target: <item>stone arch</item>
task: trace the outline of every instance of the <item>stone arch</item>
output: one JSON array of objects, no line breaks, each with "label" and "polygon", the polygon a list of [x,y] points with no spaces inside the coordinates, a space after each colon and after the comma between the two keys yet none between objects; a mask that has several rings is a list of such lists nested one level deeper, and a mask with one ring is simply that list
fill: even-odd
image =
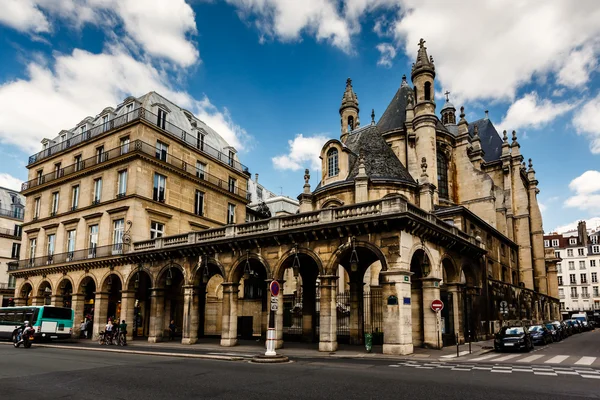
[{"label": "stone arch", "polygon": [[140,268],[133,268],[132,270],[125,279],[123,286],[123,288],[129,288],[131,284],[136,278],[137,273],[139,272],[143,272],[147,274],[150,279],[151,283],[152,282],[152,278],[153,276],[151,272],[148,268],[144,267]]},{"label": "stone arch", "polygon": [[265,270],[267,279],[271,279],[273,276],[271,267],[268,261],[261,255],[257,253],[250,253],[245,254],[241,254],[234,263],[228,274],[227,278],[227,282],[239,282],[243,274],[243,270],[247,257],[251,262],[253,261],[261,264]]},{"label": "stone arch", "polygon": [[[275,267],[273,275],[273,279],[279,280],[283,279],[285,269],[290,257],[293,257],[295,249],[293,247],[281,256],[280,260]],[[306,247],[298,247],[297,251],[299,255],[301,254],[306,256],[313,260],[317,266],[319,275],[323,275],[326,273],[323,267],[322,261],[318,255],[311,249]]]},{"label": "stone arch", "polygon": [[183,277],[183,281],[186,282],[186,275],[185,268],[181,265],[177,263],[173,262],[167,262],[159,271],[156,275],[153,284],[154,287],[157,287],[169,269],[174,268],[178,270],[182,273]]},{"label": "stone arch", "polygon": [[323,202],[322,206],[321,204],[321,209],[332,208],[342,207],[344,204],[344,202],[336,198],[330,198]]},{"label": "stone arch", "polygon": [[[224,280],[226,276],[225,267],[215,258],[206,255],[202,257],[208,257],[207,263],[209,267],[209,280],[215,275],[220,275]],[[197,286],[202,280],[202,274],[204,273],[205,263],[204,265],[204,259],[200,262],[195,264],[194,268],[191,270],[190,279],[193,281],[189,283]]]},{"label": "stone arch", "polygon": [[443,283],[455,283],[460,281],[460,270],[457,268],[456,263],[452,257],[446,254],[444,254],[441,258],[440,266],[440,270],[442,275]]},{"label": "stone arch", "polygon": [[[44,278],[43,280],[39,282],[35,291],[35,292],[38,297],[41,296],[45,296],[45,288],[48,287],[50,288],[50,294],[54,294],[54,290],[51,281],[48,279]],[[44,292],[39,292],[43,289],[41,288],[44,288]]]},{"label": "stone arch", "polygon": [[[416,253],[417,255],[419,251],[422,251],[427,257],[432,267],[432,271],[430,272],[430,276],[436,276],[438,273],[441,274],[441,269],[437,269],[441,266],[441,263],[438,265],[435,258],[428,247],[423,244],[419,243],[415,243],[412,247],[409,253],[410,256],[408,258],[410,261],[411,271],[412,269],[412,262]],[[422,278],[422,273],[417,274],[413,275],[413,279]],[[434,265],[436,268],[435,270],[433,269]]]},{"label": "stone arch", "polygon": [[482,279],[476,267],[475,267],[470,263],[465,263],[461,269],[461,281],[464,277],[464,282],[467,286],[474,287],[482,287],[481,283]]},{"label": "stone arch", "polygon": [[116,270],[110,270],[100,279],[101,283],[100,290],[104,292],[105,288],[109,276],[114,275],[118,277],[119,279],[122,287],[124,287],[124,284],[125,280],[123,276],[120,272],[115,269]]},{"label": "stone arch", "polygon": [[75,286],[74,287],[74,291],[76,286],[77,290],[77,293],[82,293],[83,286],[81,285],[87,280],[91,280],[94,284],[95,288],[99,288],[98,283],[96,276],[92,274],[87,273],[87,274],[82,275],[80,279],[77,281],[77,285]]},{"label": "stone arch", "polygon": [[58,287],[59,289],[63,281],[67,281],[70,282],[73,289],[75,288],[75,285],[73,279],[68,275],[63,275],[58,281]]},{"label": "stone arch", "polygon": [[[352,242],[349,240],[338,247],[332,255],[324,271],[325,274],[335,275],[336,271],[338,265],[342,264],[342,260],[352,248]],[[387,271],[387,260],[380,248],[367,241],[355,239],[355,246],[357,249],[370,250],[375,256],[376,260],[370,261],[369,266],[378,259],[381,263],[382,267],[381,271]],[[360,254],[359,259],[360,261]]]},{"label": "stone arch", "polygon": [[30,298],[33,293],[34,284],[29,280],[26,280],[20,285],[16,293],[19,297],[22,297],[22,294],[27,287],[28,286],[29,287],[29,291],[27,292]]}]

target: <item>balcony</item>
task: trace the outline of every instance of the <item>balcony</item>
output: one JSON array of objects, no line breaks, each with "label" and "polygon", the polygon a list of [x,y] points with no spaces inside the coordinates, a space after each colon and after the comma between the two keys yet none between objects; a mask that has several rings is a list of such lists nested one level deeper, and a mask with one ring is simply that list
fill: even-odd
[{"label": "balcony", "polygon": [[574,299],[576,299],[580,296],[576,293],[571,293],[571,296],[570,297]]},{"label": "balcony", "polygon": [[590,294],[588,293],[582,293],[581,296],[583,298],[590,298]]},{"label": "balcony", "polygon": [[24,220],[24,209],[22,208],[15,208],[10,210],[6,209],[0,209],[0,216],[4,216],[20,220]]},{"label": "balcony", "polygon": [[[143,108],[138,108],[130,112],[114,119],[105,124],[96,126],[85,132],[45,149],[40,152],[29,157],[28,166],[49,157],[69,148],[89,140],[104,133],[115,130],[134,121],[138,121],[142,120],[151,124],[168,135],[182,140],[192,147],[220,161],[241,172],[248,173],[248,168],[228,155],[208,145],[202,140],[198,140],[196,136],[186,131],[167,121],[158,125],[158,116]],[[198,136],[202,135],[202,132],[198,132]],[[52,174],[59,175],[54,172]]]},{"label": "balcony", "polygon": [[[236,186],[230,188],[228,182],[206,172],[198,175],[196,166],[189,164],[177,157],[167,154],[166,160],[159,160],[156,156],[156,147],[140,140],[135,141],[106,151],[100,157],[95,156],[71,165],[65,167],[61,169],[59,174],[53,172],[26,182],[22,183],[22,190],[26,190],[42,184],[50,182],[58,176],[61,178],[67,176],[86,170],[126,154],[139,154],[141,153],[156,159],[160,162],[165,163],[189,175],[203,180],[246,199],[247,191]],[[100,203],[100,200],[94,200],[91,204],[96,205]]]},{"label": "balcony", "polygon": [[14,262],[8,263],[8,270],[13,271],[46,266],[71,262],[89,260],[117,256],[125,254],[129,249],[129,244],[115,244],[112,245],[96,247],[68,252],[21,260]]},{"label": "balcony", "polygon": [[559,297],[560,299],[564,299],[565,297],[565,295],[564,294],[560,294]]},{"label": "balcony", "polygon": [[0,228],[0,235],[5,236],[10,236],[11,238],[20,239],[22,235],[19,229],[18,233],[17,231],[16,233],[14,229]]},{"label": "balcony", "polygon": [[14,285],[10,286],[12,285],[9,283],[0,283],[0,290],[9,290],[14,289]]}]

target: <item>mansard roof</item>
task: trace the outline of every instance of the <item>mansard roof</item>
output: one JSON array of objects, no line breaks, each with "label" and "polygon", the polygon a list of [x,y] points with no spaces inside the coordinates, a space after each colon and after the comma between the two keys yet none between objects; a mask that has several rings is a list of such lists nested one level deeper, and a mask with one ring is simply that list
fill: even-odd
[{"label": "mansard roof", "polygon": [[494,161],[500,159],[502,152],[502,140],[492,123],[487,117],[468,124],[469,134],[473,138],[474,131],[474,127],[477,126],[481,142],[481,146],[484,152],[484,156],[483,157],[486,162]]},{"label": "mansard roof", "polygon": [[408,96],[412,94],[412,89],[404,80],[400,87],[377,123],[377,128],[382,133],[398,129],[403,129],[406,118],[406,109],[408,102]]}]

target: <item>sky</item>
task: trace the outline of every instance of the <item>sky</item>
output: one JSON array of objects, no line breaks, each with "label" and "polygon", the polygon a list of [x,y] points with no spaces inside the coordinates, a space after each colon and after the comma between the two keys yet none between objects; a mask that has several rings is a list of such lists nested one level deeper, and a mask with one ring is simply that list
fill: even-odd
[{"label": "sky", "polygon": [[467,122],[483,118],[486,109],[498,132],[515,130],[525,159],[532,158],[540,188],[539,199],[546,232],[573,228],[578,220],[587,220],[589,229],[600,225],[600,23],[600,1],[579,0],[575,8],[570,0],[519,1],[481,0],[444,1],[438,0],[111,0],[0,0],[0,186],[18,189],[27,176],[27,157],[41,149],[40,140],[76,126],[87,115],[95,116],[108,106],[115,106],[129,95],[139,96],[154,90],[196,114],[236,148],[240,158],[269,190],[295,198],[302,190],[304,169],[310,168],[313,188],[318,184],[320,148],[330,138],[340,138],[339,108],[347,77],[351,77],[360,103],[363,125],[369,121],[371,108],[381,117],[415,58],[421,37],[436,65],[436,100],[440,111],[445,90],[456,107],[464,106]]}]

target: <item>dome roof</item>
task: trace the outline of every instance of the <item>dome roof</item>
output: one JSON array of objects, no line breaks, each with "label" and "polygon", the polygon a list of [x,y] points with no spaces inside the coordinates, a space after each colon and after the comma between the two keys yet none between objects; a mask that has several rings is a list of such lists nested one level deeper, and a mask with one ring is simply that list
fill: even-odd
[{"label": "dome roof", "polygon": [[447,99],[444,105],[441,110],[441,112],[442,112],[448,109],[452,109],[452,110],[456,111],[456,109],[454,105],[448,100]]}]

